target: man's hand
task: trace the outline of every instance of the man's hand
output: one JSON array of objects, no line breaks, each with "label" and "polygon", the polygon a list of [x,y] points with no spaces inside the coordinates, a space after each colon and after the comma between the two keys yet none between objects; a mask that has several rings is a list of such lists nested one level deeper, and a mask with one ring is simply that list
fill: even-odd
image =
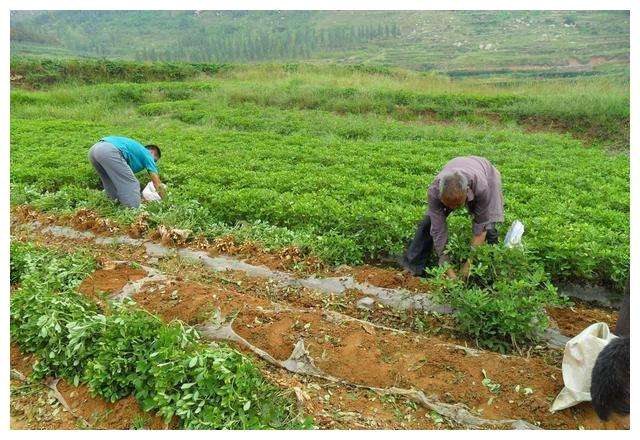
[{"label": "man's hand", "polygon": [[448,268],[450,269],[447,269],[446,274],[447,277],[452,280],[456,280],[457,278],[456,272],[452,268]]},{"label": "man's hand", "polygon": [[[485,243],[486,239],[486,231],[484,231],[478,235],[473,237],[471,241],[471,246],[476,247],[481,245]],[[472,262],[471,257],[465,261],[460,271],[462,278],[466,280],[468,278],[470,271],[470,267]]]},{"label": "man's hand", "polygon": [[480,234],[476,236],[474,236],[471,242],[471,246],[475,247],[484,244],[486,239],[486,230]]},{"label": "man's hand", "polygon": [[161,182],[158,174],[154,173],[149,173],[150,177],[150,179],[153,183],[156,190],[162,199],[166,198],[166,193],[163,186],[162,182]]},{"label": "man's hand", "polygon": [[471,262],[470,260],[466,260],[462,267],[460,271],[460,273],[463,279],[467,279],[469,275]]}]

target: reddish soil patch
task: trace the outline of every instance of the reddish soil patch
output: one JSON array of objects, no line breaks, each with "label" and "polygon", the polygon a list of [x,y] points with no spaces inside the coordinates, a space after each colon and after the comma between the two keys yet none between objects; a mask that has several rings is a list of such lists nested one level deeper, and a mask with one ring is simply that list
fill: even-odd
[{"label": "reddish soil patch", "polygon": [[370,266],[354,267],[349,271],[354,277],[358,281],[362,283],[368,283],[375,286],[394,289],[401,288],[416,292],[429,292],[429,286],[419,278],[411,275],[408,273],[390,269],[378,268]]},{"label": "reddish soil patch", "polygon": [[11,368],[16,370],[25,376],[29,376],[32,372],[33,366],[36,360],[35,356],[32,354],[23,354],[19,347],[16,343],[11,343],[10,350],[10,364]]},{"label": "reddish soil patch", "polygon": [[562,333],[569,337],[575,336],[581,332],[590,325],[599,322],[605,322],[613,332],[618,316],[618,311],[597,308],[586,303],[574,300],[575,306],[568,308],[549,308],[547,311],[551,317],[557,324]]},{"label": "reddish soil patch", "polygon": [[[539,358],[504,357],[485,352],[473,357],[458,349],[443,344],[439,339],[396,334],[355,322],[330,323],[323,319],[320,312],[300,313],[287,312],[275,314],[258,311],[248,311],[238,316],[234,326],[235,330],[252,343],[282,360],[288,357],[295,342],[302,338],[319,368],[332,375],[359,384],[377,387],[416,387],[451,403],[460,402],[481,411],[487,418],[520,418],[530,421],[538,421],[546,428],[576,428],[580,426],[599,429],[605,427],[588,405],[549,415],[549,405],[563,386],[561,371],[546,364]],[[482,384],[484,370],[493,383],[500,384],[500,392],[494,393]],[[531,388],[534,393],[524,394],[524,388]]]},{"label": "reddish soil patch", "polygon": [[232,325],[235,331],[254,345],[267,351],[275,358],[282,361],[286,360],[290,355],[296,342],[301,335],[294,329],[303,327],[312,321],[311,317],[306,315],[300,316],[295,315],[291,316],[287,316],[261,313],[251,310],[238,316]]},{"label": "reddish soil patch", "polygon": [[199,284],[176,281],[170,281],[165,283],[147,283],[140,292],[135,293],[132,298],[140,306],[159,315],[166,321],[177,319],[192,325],[203,323],[211,317],[211,313],[218,307],[224,317],[243,310],[248,307],[270,307],[270,302],[259,298],[255,298],[243,295],[235,291],[229,286],[214,284],[208,287]]},{"label": "reddish soil patch", "polygon": [[82,283],[79,288],[79,291],[98,303],[102,303],[105,295],[111,295],[121,290],[127,283],[143,278],[148,274],[143,270],[134,268],[127,266],[114,267],[116,268],[99,269],[94,272],[86,279]]},{"label": "reddish soil patch", "polygon": [[606,57],[600,56],[592,56],[589,60],[589,65],[593,66],[597,66],[607,62],[610,60]]}]

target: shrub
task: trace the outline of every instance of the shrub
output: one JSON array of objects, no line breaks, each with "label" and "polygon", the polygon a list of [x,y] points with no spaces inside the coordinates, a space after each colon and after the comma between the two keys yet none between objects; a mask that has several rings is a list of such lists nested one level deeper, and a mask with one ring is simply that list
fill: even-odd
[{"label": "shrub", "polygon": [[474,338],[479,346],[502,352],[506,352],[523,345],[530,345],[536,342],[547,328],[548,322],[545,307],[549,305],[562,305],[565,300],[560,297],[541,266],[532,262],[526,251],[519,249],[509,249],[496,246],[479,246],[464,256],[473,259],[469,275],[466,281],[459,280],[453,281],[443,279],[444,267],[430,270],[435,288],[434,296],[439,302],[449,304],[454,310],[454,314],[460,331]]}]

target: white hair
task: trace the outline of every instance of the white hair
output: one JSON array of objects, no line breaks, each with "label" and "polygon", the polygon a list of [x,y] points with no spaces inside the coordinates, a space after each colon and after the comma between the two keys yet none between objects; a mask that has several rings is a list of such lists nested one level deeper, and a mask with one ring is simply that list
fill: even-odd
[{"label": "white hair", "polygon": [[466,191],[468,187],[468,179],[463,174],[458,171],[453,171],[442,174],[439,181],[439,194],[441,198],[445,190],[452,191],[450,190],[458,191],[462,193]]}]

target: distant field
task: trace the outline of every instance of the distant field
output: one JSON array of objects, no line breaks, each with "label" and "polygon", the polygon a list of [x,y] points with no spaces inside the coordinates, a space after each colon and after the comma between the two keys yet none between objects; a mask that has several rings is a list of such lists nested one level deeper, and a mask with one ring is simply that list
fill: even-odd
[{"label": "distant field", "polygon": [[[242,239],[257,240],[270,249],[294,244],[332,264],[356,264],[400,251],[424,212],[427,186],[440,167],[454,156],[471,154],[487,156],[503,173],[507,224],[518,218],[526,224],[525,244],[556,280],[580,279],[621,285],[629,272],[629,178],[628,141],[628,81],[623,77],[540,80],[502,79],[500,84],[485,80],[452,81],[444,77],[399,71],[369,72],[357,69],[295,65],[238,67],[189,82],[128,83],[85,85],[58,84],[37,92],[14,88],[11,95],[11,178],[13,203],[29,203],[48,210],[67,210],[87,206],[125,222],[135,215],[110,204],[97,189],[98,180],[86,159],[87,149],[104,134],[122,134],[163,146],[160,174],[170,187],[170,202],[149,206],[152,222],[191,229],[209,236],[231,233]],[[462,215],[452,216],[452,236],[465,239],[469,232],[468,220]],[[554,124],[556,130],[594,139],[586,144],[568,134],[530,131]]]}]

